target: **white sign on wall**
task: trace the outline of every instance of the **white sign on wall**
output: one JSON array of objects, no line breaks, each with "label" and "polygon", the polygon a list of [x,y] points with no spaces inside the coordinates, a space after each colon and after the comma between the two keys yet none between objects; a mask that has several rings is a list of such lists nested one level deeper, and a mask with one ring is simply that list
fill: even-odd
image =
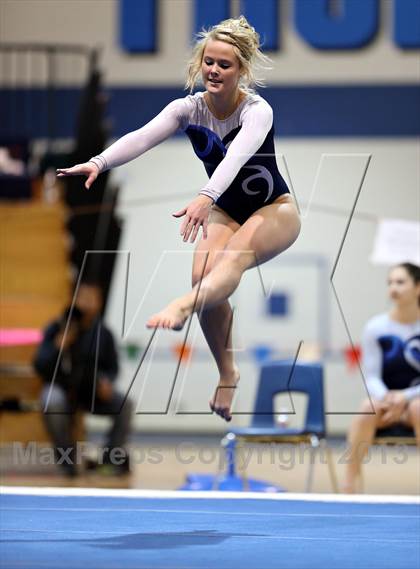
[{"label": "white sign on wall", "polygon": [[420,223],[412,221],[397,219],[381,219],[378,224],[371,261],[375,264],[380,264],[391,265],[404,262],[409,262],[420,265]]}]

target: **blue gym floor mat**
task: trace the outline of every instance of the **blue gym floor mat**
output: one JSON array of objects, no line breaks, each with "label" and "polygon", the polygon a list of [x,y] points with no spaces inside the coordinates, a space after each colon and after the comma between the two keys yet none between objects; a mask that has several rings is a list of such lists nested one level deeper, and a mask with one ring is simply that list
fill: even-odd
[{"label": "blue gym floor mat", "polygon": [[29,569],[236,569],[420,569],[420,501],[413,497],[364,496],[351,498],[347,496],[322,495],[222,493],[166,492],[81,489],[18,489],[2,487],[0,491],[0,520],[1,534],[0,567],[4,569],[20,568]]}]

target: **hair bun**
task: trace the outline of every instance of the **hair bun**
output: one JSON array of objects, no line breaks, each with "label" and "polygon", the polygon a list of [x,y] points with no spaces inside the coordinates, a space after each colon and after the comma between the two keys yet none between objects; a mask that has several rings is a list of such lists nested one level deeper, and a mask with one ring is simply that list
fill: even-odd
[{"label": "hair bun", "polygon": [[258,32],[256,32],[255,28],[249,23],[245,16],[241,15],[240,15],[237,20],[238,24],[238,27],[242,28],[251,32],[250,37],[257,48],[260,44],[259,40],[259,36]]},{"label": "hair bun", "polygon": [[237,19],[239,25],[248,29],[250,29],[254,30],[254,29],[249,23],[246,18],[242,15]]}]

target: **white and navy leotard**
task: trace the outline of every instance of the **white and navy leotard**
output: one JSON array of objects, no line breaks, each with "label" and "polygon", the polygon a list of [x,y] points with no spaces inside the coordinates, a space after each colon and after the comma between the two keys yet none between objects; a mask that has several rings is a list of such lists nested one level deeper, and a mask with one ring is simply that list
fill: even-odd
[{"label": "white and navy leotard", "polygon": [[290,192],[278,169],[275,156],[274,139],[273,114],[271,107],[261,96],[251,93],[246,95],[234,112],[226,120],[219,120],[212,114],[205,101],[203,91],[172,101],[153,119],[143,127],[124,136],[99,155],[92,159],[101,171],[123,164],[137,157],[158,144],[180,129],[188,135],[196,155],[202,160],[210,181],[198,193],[207,195],[213,199],[216,204],[242,225],[250,215],[262,206],[270,204],[280,195]]},{"label": "white and navy leotard", "polygon": [[381,314],[368,321],[363,334],[362,345],[362,368],[366,379],[368,391],[374,399],[381,400],[386,394],[388,390],[403,390],[405,397],[409,400],[420,396],[420,320],[410,324],[403,324],[392,320],[388,314]]}]

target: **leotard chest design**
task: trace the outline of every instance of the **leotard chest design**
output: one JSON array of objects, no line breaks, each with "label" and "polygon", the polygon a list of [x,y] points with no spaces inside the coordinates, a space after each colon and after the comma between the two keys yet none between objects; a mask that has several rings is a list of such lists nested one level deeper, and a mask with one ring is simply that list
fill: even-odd
[{"label": "leotard chest design", "polygon": [[391,319],[388,314],[382,314],[372,318],[367,324],[364,331],[362,345],[363,359],[362,364],[370,393],[379,399],[383,397],[387,390],[406,390],[408,397],[420,396],[420,320],[410,324],[402,324]]},{"label": "leotard chest design", "polygon": [[[243,159],[244,163],[226,189],[219,195],[213,190],[212,177],[218,167],[224,159],[230,146],[242,129],[242,121],[247,112],[254,114],[257,121],[259,113],[263,124],[268,105],[259,95],[248,95],[229,118],[225,120],[218,120],[209,110],[201,92],[187,98],[190,108],[187,120],[187,125],[184,129],[191,142],[195,153],[202,162],[210,179],[205,188],[201,192],[215,199],[216,204],[229,214],[236,221],[241,224],[255,211],[264,205],[271,203],[279,196],[289,192],[288,188],[278,169],[275,156],[274,137],[274,127],[271,125],[262,143],[252,155],[244,154]],[[247,132],[246,136],[251,136],[251,132]]]},{"label": "leotard chest design", "polygon": [[198,192],[212,198],[214,202],[240,224],[244,223],[256,210],[271,203],[278,197],[290,192],[278,169],[275,156],[273,114],[271,107],[263,98],[256,94],[247,94],[232,114],[226,120],[219,120],[209,110],[202,91],[171,102],[151,121],[139,129],[124,136],[99,155],[91,159],[97,166],[100,172],[125,163],[139,156],[164,140],[179,129],[183,130],[190,139],[195,153],[202,160],[210,181]]}]

